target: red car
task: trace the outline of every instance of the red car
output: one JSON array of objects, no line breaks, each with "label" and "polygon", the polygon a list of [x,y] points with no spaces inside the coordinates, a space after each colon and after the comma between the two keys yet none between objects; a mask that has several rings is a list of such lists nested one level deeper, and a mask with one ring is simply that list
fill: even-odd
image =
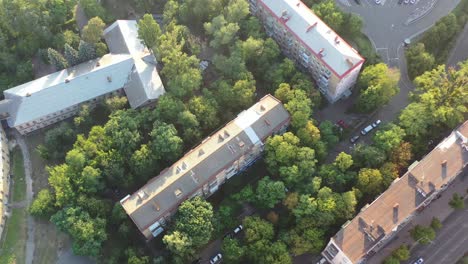
[{"label": "red car", "polygon": [[336,122],[338,123],[337,124],[343,128],[346,129],[349,127],[345,122],[346,121],[340,120]]}]

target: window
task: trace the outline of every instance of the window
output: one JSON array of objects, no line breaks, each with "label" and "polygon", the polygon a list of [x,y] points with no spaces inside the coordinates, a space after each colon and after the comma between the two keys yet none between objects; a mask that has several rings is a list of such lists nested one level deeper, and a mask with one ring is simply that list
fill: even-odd
[{"label": "window", "polygon": [[175,190],[174,193],[176,196],[176,197],[180,197],[182,194],[182,190],[179,188]]}]

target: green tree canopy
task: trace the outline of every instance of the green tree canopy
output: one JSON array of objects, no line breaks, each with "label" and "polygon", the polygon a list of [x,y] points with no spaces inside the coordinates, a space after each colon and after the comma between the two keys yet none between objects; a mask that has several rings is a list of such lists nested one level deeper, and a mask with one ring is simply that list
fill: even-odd
[{"label": "green tree canopy", "polygon": [[263,208],[272,208],[278,203],[286,197],[285,187],[282,181],[272,181],[269,176],[264,176],[258,183],[256,191],[256,204]]},{"label": "green tree canopy", "polygon": [[151,14],[145,14],[138,22],[138,37],[144,45],[150,49],[151,50],[156,50],[156,49],[159,45],[159,40],[161,36],[162,33],[160,28],[157,22],[156,22]]},{"label": "green tree canopy", "polygon": [[84,26],[82,33],[82,39],[86,42],[94,44],[99,42],[102,36],[105,25],[101,18],[97,17],[92,17],[88,22],[86,26]]}]

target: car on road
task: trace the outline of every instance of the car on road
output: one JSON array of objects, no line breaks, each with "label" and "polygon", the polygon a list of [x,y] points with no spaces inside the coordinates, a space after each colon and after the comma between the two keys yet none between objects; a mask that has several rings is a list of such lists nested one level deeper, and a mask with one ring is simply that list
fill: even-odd
[{"label": "car on road", "polygon": [[414,262],[412,263],[415,264],[420,264],[424,263],[424,259],[421,257],[419,258]]},{"label": "car on road", "polygon": [[238,225],[233,231],[228,233],[224,235],[225,239],[227,237],[232,238],[236,235],[240,233],[243,229],[243,226],[242,225]]},{"label": "car on road", "polygon": [[361,134],[364,135],[368,134],[371,130],[373,130],[374,127],[371,125],[369,125],[366,127],[362,130],[361,129]]},{"label": "car on road", "polygon": [[350,138],[350,142],[353,143],[354,143],[361,137],[359,135],[355,135],[357,136],[352,136],[354,137]]},{"label": "car on road", "polygon": [[220,253],[218,253],[210,259],[210,264],[215,264],[220,262],[222,258],[222,254]]},{"label": "car on road", "polygon": [[373,128],[375,128],[379,125],[381,124],[381,120],[377,120],[373,123],[372,124]]}]

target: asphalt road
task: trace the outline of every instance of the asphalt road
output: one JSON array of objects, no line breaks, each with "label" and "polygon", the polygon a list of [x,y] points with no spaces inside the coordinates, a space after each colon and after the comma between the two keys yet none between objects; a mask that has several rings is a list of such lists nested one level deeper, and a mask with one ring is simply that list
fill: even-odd
[{"label": "asphalt road", "polygon": [[407,262],[408,264],[420,257],[424,258],[424,263],[431,264],[455,264],[464,254],[468,252],[468,200],[465,200],[465,209],[453,212],[443,224],[443,228],[439,231],[435,240],[430,244],[425,246],[419,245],[413,249],[412,254],[413,258]]}]

